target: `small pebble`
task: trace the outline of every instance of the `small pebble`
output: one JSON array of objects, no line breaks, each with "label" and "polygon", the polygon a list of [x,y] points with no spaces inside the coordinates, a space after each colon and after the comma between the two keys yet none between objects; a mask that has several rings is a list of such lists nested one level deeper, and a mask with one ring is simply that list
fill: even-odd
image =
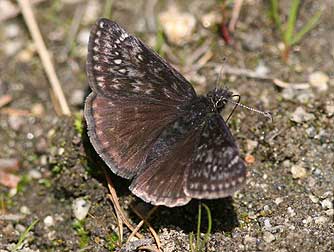
[{"label": "small pebble", "polygon": [[284,201],[282,197],[279,197],[275,199],[275,204],[278,205],[282,203]]},{"label": "small pebble", "polygon": [[318,91],[323,92],[328,90],[328,83],[329,79],[328,75],[322,72],[318,71],[309,75],[309,82],[311,86],[316,88]]},{"label": "small pebble", "polygon": [[91,204],[90,203],[90,202],[82,198],[78,198],[73,201],[72,207],[75,218],[76,218],[79,220],[83,220],[87,215]]},{"label": "small pebble", "polygon": [[320,217],[313,218],[315,219],[315,223],[320,225],[324,224],[328,222],[328,218],[324,216],[320,216]]},{"label": "small pebble", "polygon": [[318,203],[319,201],[319,199],[315,196],[311,194],[309,196],[310,200],[314,203]]},{"label": "small pebble", "polygon": [[296,214],[293,208],[289,207],[288,207],[287,211],[290,215],[292,217],[296,215]]},{"label": "small pebble", "polygon": [[23,42],[22,41],[12,40],[14,41],[10,41],[3,44],[3,49],[4,53],[8,56],[12,56],[16,54],[23,46]]},{"label": "small pebble", "polygon": [[316,133],[316,128],[312,126],[312,127],[307,128],[306,131],[306,132],[309,137],[310,138],[314,138],[317,132]]},{"label": "small pebble", "polygon": [[297,123],[301,123],[307,121],[314,120],[315,118],[316,117],[312,114],[305,111],[302,107],[298,107],[293,113],[289,119]]},{"label": "small pebble", "polygon": [[54,222],[54,218],[51,216],[46,216],[43,221],[46,227],[50,227],[54,225],[55,223]]},{"label": "small pebble", "polygon": [[270,222],[270,219],[265,219],[264,221],[264,225],[265,229],[269,230],[270,228],[271,230],[272,226]]},{"label": "small pebble", "polygon": [[326,215],[331,216],[333,216],[334,214],[334,209],[330,209],[325,211]]},{"label": "small pebble", "polygon": [[78,35],[77,38],[78,43],[82,45],[83,46],[87,46],[88,44],[90,32],[88,29],[83,29],[85,30],[81,30]]},{"label": "small pebble", "polygon": [[81,89],[77,89],[73,91],[70,98],[70,103],[75,106],[81,106],[83,104],[84,100],[84,95],[85,95],[83,90]]},{"label": "small pebble", "polygon": [[332,117],[334,114],[334,105],[328,104],[328,106],[327,104],[325,108],[327,116]]},{"label": "small pebble", "polygon": [[212,27],[221,21],[221,15],[216,12],[209,12],[211,13],[204,14],[201,19],[201,24],[202,22],[203,27],[208,28]]},{"label": "small pebble", "polygon": [[35,169],[33,169],[29,171],[29,177],[33,179],[38,179],[42,178],[42,176],[41,172]]},{"label": "small pebble", "polygon": [[321,204],[322,208],[326,210],[327,209],[333,209],[333,204],[331,200],[330,199],[326,199],[322,201],[321,200]]},{"label": "small pebble", "polygon": [[265,205],[263,208],[264,211],[269,211],[270,209],[268,205]]},{"label": "small pebble", "polygon": [[51,231],[47,233],[48,240],[52,241],[56,239],[57,235],[56,236],[56,231],[54,230]]},{"label": "small pebble", "polygon": [[15,226],[15,230],[16,230],[20,233],[24,232],[26,229],[26,227],[21,224],[16,224]]},{"label": "small pebble", "polygon": [[159,20],[163,30],[169,42],[173,43],[177,45],[183,45],[187,43],[191,40],[196,23],[196,19],[192,14],[183,12],[183,13],[179,12],[175,6],[171,6],[166,12],[162,12],[159,16]]},{"label": "small pebble", "polygon": [[65,150],[64,148],[60,147],[58,150],[57,154],[60,156],[62,156],[64,154]]},{"label": "small pebble", "polygon": [[307,225],[313,221],[312,217],[310,216],[309,216],[301,222],[305,223],[303,224],[306,225]]},{"label": "small pebble", "polygon": [[37,104],[33,104],[31,110],[32,114],[35,116],[42,116],[45,112],[45,110],[42,104],[40,103],[35,103]]},{"label": "small pebble", "polygon": [[20,130],[22,126],[26,123],[25,119],[23,117],[15,116],[9,116],[8,121],[9,126],[15,131],[16,131]]},{"label": "small pebble", "polygon": [[29,215],[31,213],[30,209],[26,206],[21,206],[20,208],[20,212],[25,215]]},{"label": "small pebble", "polygon": [[266,230],[263,234],[263,239],[266,243],[270,243],[274,241],[276,239],[274,235],[267,231]]},{"label": "small pebble", "polygon": [[307,176],[307,173],[305,168],[299,165],[293,165],[291,168],[292,177],[295,179],[304,178]]},{"label": "small pebble", "polygon": [[4,26],[5,29],[4,32],[6,37],[9,38],[13,38],[17,37],[20,33],[20,28],[17,24],[13,23],[10,23]]},{"label": "small pebble", "polygon": [[268,75],[270,71],[270,69],[262,62],[260,62],[257,66],[255,70],[256,74],[260,76],[264,76],[263,77]]},{"label": "small pebble", "polygon": [[243,241],[244,244],[254,244],[255,246],[256,242],[256,238],[254,237],[252,237],[248,235],[246,235]]},{"label": "small pebble", "polygon": [[246,147],[248,152],[251,153],[252,153],[254,149],[258,146],[258,142],[253,140],[247,139],[246,142]]}]

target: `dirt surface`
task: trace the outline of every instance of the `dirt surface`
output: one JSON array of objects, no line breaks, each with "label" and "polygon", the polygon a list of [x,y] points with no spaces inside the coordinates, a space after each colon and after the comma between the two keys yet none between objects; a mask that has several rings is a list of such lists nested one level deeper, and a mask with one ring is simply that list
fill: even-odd
[{"label": "dirt surface", "polygon": [[[245,109],[237,109],[229,122],[229,126],[239,145],[242,155],[247,158],[249,175],[246,186],[232,198],[204,201],[210,208],[213,220],[210,240],[207,245],[207,251],[334,251],[333,189],[334,175],[334,1],[304,1],[297,23],[297,30],[320,8],[324,9],[319,23],[290,53],[288,61],[284,62],[281,57],[281,38],[268,17],[268,6],[262,1],[245,1],[236,30],[233,34],[233,45],[227,45],[214,27],[204,28],[201,21],[206,14],[221,15],[220,1],[174,1],[180,11],[190,12],[197,22],[192,34],[182,47],[166,40],[160,41],[159,51],[192,82],[198,92],[202,93],[213,87],[221,66],[268,72],[269,76],[291,83],[288,88],[280,88],[268,79],[249,78],[236,74],[222,74],[221,80],[228,88],[241,95],[243,104],[266,111],[272,111],[273,121]],[[92,24],[108,10],[103,1],[56,0],[37,4],[35,11],[44,39],[53,58],[58,75],[73,114],[70,118],[57,116],[50,93],[48,80],[22,17],[12,18],[0,23],[0,96],[11,95],[12,101],[0,109],[0,160],[11,158],[19,160],[19,169],[13,173],[21,179],[18,187],[13,189],[0,184],[0,251],[9,251],[14,248],[22,234],[34,220],[40,220],[30,231],[18,251],[115,251],[118,232],[112,206],[107,197],[108,191],[102,170],[103,164],[93,150],[87,138],[82,116],[83,100],[87,93],[85,66],[88,33]],[[198,201],[192,200],[187,206],[175,208],[160,207],[149,222],[160,235],[163,251],[189,251],[189,233],[196,231]],[[166,11],[172,3],[167,1],[138,1],[135,5],[129,1],[112,1],[111,18],[155,48],[161,32],[156,21],[159,13]],[[121,203],[134,225],[140,221],[130,208],[135,207],[146,211],[152,207],[131,194],[127,188],[129,182],[111,174]],[[77,221],[74,216],[72,203],[80,197],[90,206],[88,216],[82,221]],[[301,89],[292,88],[294,83],[308,83],[310,78],[316,71],[330,79],[322,83]],[[194,56],[199,49],[212,52],[204,65]],[[80,18],[77,33],[72,31],[75,12]],[[280,1],[283,9],[282,18],[288,11],[289,1]],[[145,227],[141,232],[150,239],[149,231]],[[201,232],[206,233],[206,217]],[[125,228],[124,237],[131,233]],[[230,14],[232,5],[225,10]]]}]

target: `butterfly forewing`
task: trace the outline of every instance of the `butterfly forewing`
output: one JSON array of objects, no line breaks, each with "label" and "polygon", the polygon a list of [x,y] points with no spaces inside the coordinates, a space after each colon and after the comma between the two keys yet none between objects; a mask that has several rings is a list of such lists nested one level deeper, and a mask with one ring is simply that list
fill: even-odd
[{"label": "butterfly forewing", "polygon": [[214,114],[207,120],[203,129],[197,146],[195,150],[192,163],[185,177],[186,182],[185,191],[187,195],[193,198],[205,198],[209,199],[216,198],[220,198],[232,195],[237,190],[244,184],[246,177],[246,168],[242,159],[239,155],[239,151],[231,134],[225,123],[219,114]]},{"label": "butterfly forewing", "polygon": [[190,83],[163,59],[157,54],[137,38],[129,34],[114,22],[106,19],[100,19],[93,28],[90,35],[87,63],[87,70],[90,87],[98,94],[107,97],[119,99],[123,98],[134,97],[141,99],[153,99],[170,103],[177,103],[189,100],[196,96],[195,92]]}]

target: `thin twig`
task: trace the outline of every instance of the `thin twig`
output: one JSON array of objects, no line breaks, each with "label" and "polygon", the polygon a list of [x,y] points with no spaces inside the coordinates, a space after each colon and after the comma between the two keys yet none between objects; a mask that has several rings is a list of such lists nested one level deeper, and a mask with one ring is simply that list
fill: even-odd
[{"label": "thin twig", "polygon": [[[108,187],[110,194],[110,196],[109,197],[112,202],[116,212],[117,218],[118,216],[131,231],[132,231],[135,229],[128,220],[125,215],[119,203],[118,199],[117,194],[114,187],[112,182],[108,174],[105,171],[105,175],[108,183]],[[143,236],[137,232],[136,235],[139,239],[143,239]]]},{"label": "thin twig", "polygon": [[46,73],[51,85],[53,91],[56,97],[61,109],[62,115],[70,115],[71,113],[63,92],[59,81],[56,74],[54,67],[51,61],[50,56],[47,50],[44,42],[34,15],[32,10],[30,1],[24,0],[17,0],[19,4],[26,23],[36,46],[38,53],[40,57]]},{"label": "thin twig", "polygon": [[299,90],[309,89],[310,88],[310,84],[308,83],[291,83],[285,82],[281,80],[277,79],[272,79],[273,83],[279,87],[284,88],[290,88],[294,89]]},{"label": "thin twig", "polygon": [[[122,245],[123,237],[123,224],[122,219],[118,210],[117,211],[115,207],[115,209],[117,222],[117,225],[119,233],[119,238],[121,242]],[[114,206],[115,206],[114,201],[114,197],[110,194],[108,194],[109,199],[112,201]]]},{"label": "thin twig", "polygon": [[161,252],[161,250],[160,249],[153,246],[141,246],[143,247],[139,247],[138,250],[141,250],[155,252]]},{"label": "thin twig", "polygon": [[130,235],[127,240],[128,243],[131,239],[139,230],[145,222],[146,219],[147,221],[151,216],[157,209],[158,207],[156,206],[152,208],[149,212],[145,218],[145,220],[144,219],[139,222],[139,223]]},{"label": "thin twig", "polygon": [[4,95],[0,97],[0,108],[1,108],[6,105],[12,101],[12,96],[10,95]]},{"label": "thin twig", "polygon": [[234,32],[236,24],[238,20],[240,12],[243,2],[243,0],[235,0],[234,5],[234,6],[231,19],[229,23],[229,31]]},{"label": "thin twig", "polygon": [[141,213],[134,208],[132,208],[133,212],[139,217],[143,220],[144,220],[145,223],[148,227],[151,233],[155,240],[157,246],[159,250],[160,252],[161,250],[160,251],[161,248],[161,244],[160,239],[158,235],[154,229],[151,225],[147,220],[147,219],[144,218]]},{"label": "thin twig", "polygon": [[12,116],[33,116],[33,115],[30,111],[18,109],[12,108],[4,108],[0,109],[0,114],[4,114]]}]

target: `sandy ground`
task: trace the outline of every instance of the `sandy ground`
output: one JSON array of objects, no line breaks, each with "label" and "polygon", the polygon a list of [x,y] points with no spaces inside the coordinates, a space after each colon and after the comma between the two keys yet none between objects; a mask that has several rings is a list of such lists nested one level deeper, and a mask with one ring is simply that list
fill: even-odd
[{"label": "sandy ground", "polygon": [[[189,13],[197,21],[194,30],[181,47],[166,40],[158,41],[161,34],[156,22],[157,17],[171,6],[171,2],[159,1],[152,7],[153,1],[138,1],[137,5],[124,1],[114,1],[110,12],[113,19],[154,47],[192,82],[198,93],[204,93],[213,87],[222,63],[226,70],[233,68],[238,69],[239,73],[222,75],[221,82],[242,97],[242,103],[272,113],[273,121],[244,109],[237,109],[228,124],[238,143],[243,157],[254,158],[248,165],[249,176],[246,186],[232,198],[204,201],[210,207],[213,222],[211,235],[206,251],[334,251],[333,189],[334,179],[334,32],[333,1],[305,1],[301,9],[297,24],[297,30],[320,8],[324,9],[320,22],[290,53],[288,61],[284,62],[281,57],[281,38],[268,17],[268,6],[262,1],[245,1],[233,38],[233,44],[228,46],[212,27],[204,28],[203,17],[221,15],[218,1],[189,1],[175,2],[178,9]],[[104,3],[100,1],[89,1],[88,7],[84,1],[58,1],[39,3],[35,11],[41,30],[53,59],[55,66],[73,115],[69,118],[56,115],[50,94],[49,85],[36,50],[21,16],[0,22],[0,97],[10,94],[12,101],[0,109],[0,161],[10,158],[20,161],[13,174],[20,178],[20,183],[15,190],[0,184],[0,251],[8,251],[14,248],[23,232],[35,220],[40,220],[30,231],[18,251],[114,251],[118,232],[112,206],[107,197],[107,189],[102,169],[103,164],[89,144],[82,119],[83,100],[87,92],[85,65],[88,37],[90,28],[97,18],[103,15]],[[163,251],[189,251],[189,233],[196,231],[198,201],[192,200],[187,206],[175,208],[159,207],[150,222],[160,236]],[[146,210],[152,208],[131,194],[128,189],[129,182],[111,174],[122,205],[134,225],[141,220],[131,211],[132,207]],[[241,69],[247,69],[291,83],[284,88],[278,86],[268,79],[248,78],[239,74]],[[72,204],[80,197],[90,206],[88,216],[81,222],[75,220]],[[75,14],[80,18],[77,33],[70,32]],[[280,1],[284,10],[282,16],[287,13],[288,1]],[[296,90],[296,83],[307,83],[306,88]],[[148,238],[152,237],[145,227],[141,232]],[[206,220],[204,216],[202,232],[206,232]],[[124,237],[131,233],[125,228]]]}]

